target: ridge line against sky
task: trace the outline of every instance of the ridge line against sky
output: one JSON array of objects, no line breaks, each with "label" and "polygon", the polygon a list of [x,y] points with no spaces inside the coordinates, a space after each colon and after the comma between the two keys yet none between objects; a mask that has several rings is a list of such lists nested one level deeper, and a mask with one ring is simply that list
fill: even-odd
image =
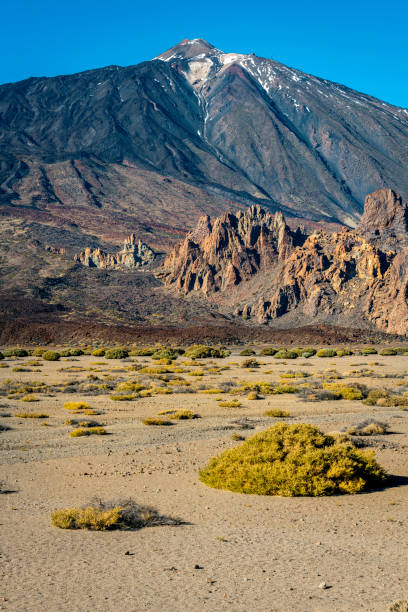
[{"label": "ridge line against sky", "polygon": [[14,82],[33,76],[54,76],[114,65],[127,66],[149,60],[186,38],[202,38],[226,52],[251,53],[274,60],[315,76],[346,85],[351,88],[404,108],[408,108],[408,4],[402,0],[390,0],[386,3],[375,0],[344,0],[341,5],[331,6],[322,0],[307,3],[296,0],[289,3],[262,0],[249,5],[247,0],[216,2],[212,0],[195,5],[185,0],[172,2],[157,0],[153,3],[125,0],[117,0],[114,4],[107,0],[73,0],[69,3],[56,3],[50,0],[3,0],[1,10],[3,29],[0,39],[0,83]]}]

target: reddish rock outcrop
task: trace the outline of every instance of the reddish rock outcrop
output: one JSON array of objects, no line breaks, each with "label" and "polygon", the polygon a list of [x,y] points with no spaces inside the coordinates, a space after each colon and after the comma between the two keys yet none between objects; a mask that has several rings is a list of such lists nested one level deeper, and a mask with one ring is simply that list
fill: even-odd
[{"label": "reddish rock outcrop", "polygon": [[154,261],[156,254],[148,245],[137,239],[136,234],[132,234],[125,240],[123,249],[115,254],[109,253],[104,251],[99,248],[95,249],[87,248],[83,251],[74,257],[75,261],[79,262],[86,266],[90,267],[107,268],[112,269],[124,267],[131,268],[140,268],[149,265]]},{"label": "reddish rock outcrop", "polygon": [[330,322],[342,325],[356,324],[363,327],[376,327],[387,332],[403,334],[408,333],[408,208],[399,195],[389,189],[381,189],[367,196],[361,222],[355,230],[346,229],[333,233],[319,231],[306,236],[303,230],[291,231],[281,214],[270,215],[257,206],[250,208],[246,213],[226,214],[212,222],[209,217],[201,218],[197,228],[166,257],[164,280],[168,287],[174,286],[185,293],[201,291],[210,299],[217,301],[225,311],[262,323],[282,321],[286,324],[307,324],[313,322]]}]

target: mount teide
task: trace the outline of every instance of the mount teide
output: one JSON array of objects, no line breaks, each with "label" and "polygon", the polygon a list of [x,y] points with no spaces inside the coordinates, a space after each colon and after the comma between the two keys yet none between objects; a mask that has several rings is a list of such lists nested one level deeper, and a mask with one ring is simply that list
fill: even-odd
[{"label": "mount teide", "polygon": [[389,186],[408,199],[408,112],[332,82],[310,76],[271,60],[250,55],[226,54],[202,40],[186,40],[151,61],[124,68],[114,66],[56,78],[33,78],[0,87],[0,197],[4,213],[48,224],[65,225],[118,242],[133,231],[143,240],[166,248],[191,227],[204,212],[212,215],[256,203],[272,211],[281,210],[291,224],[291,217],[326,223],[334,222],[354,226],[358,223],[366,193]]}]

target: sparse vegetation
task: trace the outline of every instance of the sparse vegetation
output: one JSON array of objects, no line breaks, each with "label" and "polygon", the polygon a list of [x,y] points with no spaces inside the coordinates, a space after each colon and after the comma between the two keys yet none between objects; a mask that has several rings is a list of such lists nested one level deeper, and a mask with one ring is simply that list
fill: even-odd
[{"label": "sparse vegetation", "polygon": [[254,350],[246,348],[246,349],[241,350],[239,354],[241,355],[239,356],[251,356],[256,354],[256,352]]},{"label": "sparse vegetation", "polygon": [[322,434],[315,426],[305,424],[294,425],[278,424],[249,438],[242,444],[212,459],[200,473],[200,480],[209,486],[241,493],[264,495],[299,496],[317,496],[341,494],[354,494],[382,484],[386,479],[385,471],[376,463],[373,452],[360,450],[347,443],[338,443],[334,436]]}]

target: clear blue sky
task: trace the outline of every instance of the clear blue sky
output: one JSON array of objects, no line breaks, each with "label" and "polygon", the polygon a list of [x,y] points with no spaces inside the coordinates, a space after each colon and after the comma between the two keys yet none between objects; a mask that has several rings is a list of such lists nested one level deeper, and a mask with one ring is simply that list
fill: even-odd
[{"label": "clear blue sky", "polygon": [[408,107],[408,0],[302,0],[260,0],[231,1],[227,0],[176,1],[80,0],[2,0],[0,4],[1,25],[0,50],[0,83],[20,80],[32,76],[53,76],[114,64],[125,66],[148,60],[185,38],[203,38],[227,52],[250,52],[279,61],[309,73],[336,81],[400,106]]}]

